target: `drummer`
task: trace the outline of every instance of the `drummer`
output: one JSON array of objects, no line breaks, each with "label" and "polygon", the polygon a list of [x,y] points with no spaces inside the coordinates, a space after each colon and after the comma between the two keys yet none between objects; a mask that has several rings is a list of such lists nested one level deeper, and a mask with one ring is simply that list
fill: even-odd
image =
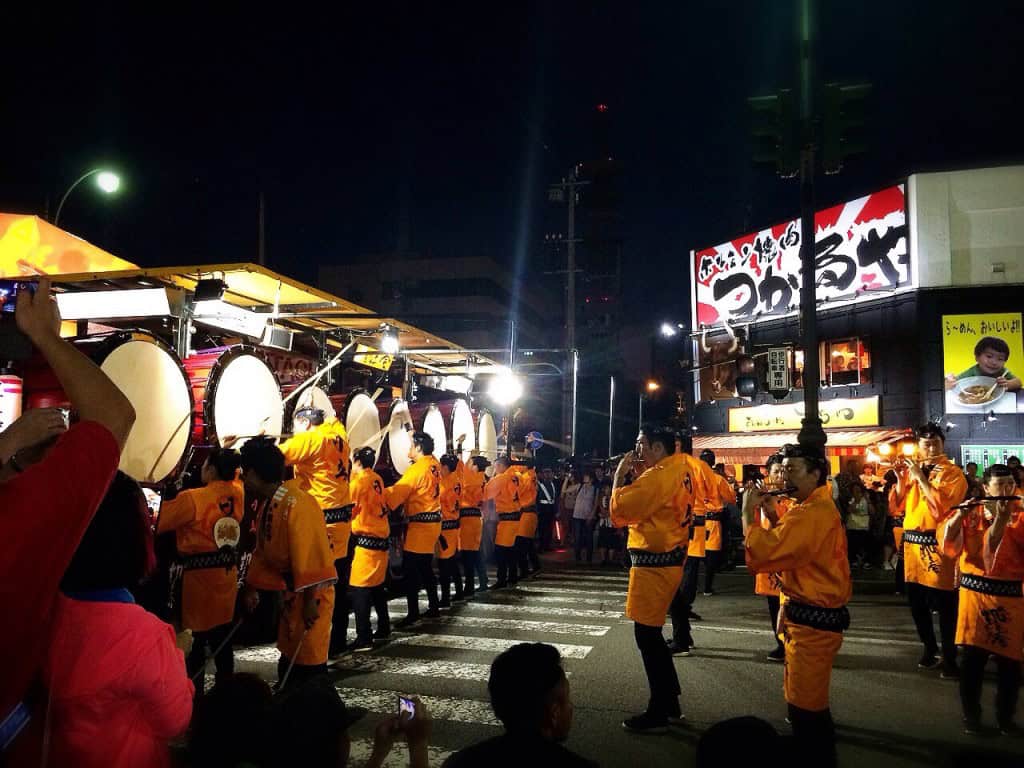
[{"label": "drummer", "polygon": [[[240,538],[240,524],[244,511],[244,492],[238,473],[241,458],[234,450],[214,448],[202,466],[201,475],[204,487],[182,491],[173,500],[165,500],[160,509],[157,533],[175,531],[177,548],[183,571],[181,582],[181,628],[193,632],[193,646],[185,662],[189,676],[194,678],[205,665],[207,648],[214,653],[217,680],[221,681],[233,673],[234,667],[231,634],[237,594],[237,548]],[[197,698],[203,695],[204,686],[200,680],[194,689]]]},{"label": "drummer", "polygon": [[472,597],[476,591],[475,582],[479,582],[479,590],[485,592],[488,588],[486,564],[480,559],[480,550],[482,535],[482,509],[484,498],[484,490],[487,480],[485,472],[490,463],[484,456],[472,456],[468,465],[461,465],[462,489],[461,499],[459,540],[460,556],[463,568],[465,588],[464,593],[466,597]]},{"label": "drummer", "polygon": [[[459,572],[457,556],[459,551],[460,513],[462,486],[461,462],[455,454],[447,453],[440,458],[440,501],[442,517],[442,527],[439,539],[438,566],[440,574],[441,594],[440,608],[450,608],[452,600],[461,601],[464,597],[463,581]],[[454,582],[454,594],[451,593]]]},{"label": "drummer", "polygon": [[350,581],[351,569],[350,533],[352,508],[349,485],[350,467],[349,447],[344,426],[334,417],[327,418],[323,409],[308,406],[297,409],[293,418],[293,436],[280,445],[287,466],[293,466],[295,476],[301,487],[315,499],[323,511],[330,545],[334,557],[337,577],[329,654],[334,657],[346,652],[349,617],[349,603],[347,589]]}]

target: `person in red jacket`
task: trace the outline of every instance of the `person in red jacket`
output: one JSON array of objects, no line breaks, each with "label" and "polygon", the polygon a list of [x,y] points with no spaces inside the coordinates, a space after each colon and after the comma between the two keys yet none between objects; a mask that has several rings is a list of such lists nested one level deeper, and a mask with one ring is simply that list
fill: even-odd
[{"label": "person in red jacket", "polygon": [[134,603],[132,592],[155,565],[148,510],[140,486],[125,474],[118,472],[64,575],[50,625],[41,680],[48,697],[37,721],[45,724],[44,741],[48,741],[48,761],[42,765],[88,767],[170,766],[169,740],[185,732],[191,717],[194,686],[187,676],[183,652],[177,645],[173,628]]},{"label": "person in red jacket", "polygon": [[15,317],[18,329],[25,334],[57,378],[78,415],[78,422],[67,431],[62,414],[56,409],[29,411],[0,436],[0,584],[18,584],[18,589],[0,589],[0,616],[18,631],[0,633],[0,657],[7,663],[0,675],[0,723],[9,724],[0,738],[0,751],[10,743],[27,722],[30,706],[26,699],[44,653],[48,622],[58,595],[58,585],[117,468],[121,450],[134,423],[136,414],[127,398],[94,363],[59,335],[60,319],[50,295],[50,281],[41,278],[35,295],[18,292]]}]

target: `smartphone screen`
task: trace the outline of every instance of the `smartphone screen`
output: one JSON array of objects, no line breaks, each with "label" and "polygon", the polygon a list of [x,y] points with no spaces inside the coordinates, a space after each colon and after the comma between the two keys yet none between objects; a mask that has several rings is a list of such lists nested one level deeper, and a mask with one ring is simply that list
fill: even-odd
[{"label": "smartphone screen", "polygon": [[34,282],[3,279],[0,282],[0,310],[4,313],[14,313],[16,304],[16,297],[18,292],[22,290],[26,290],[34,294],[38,285]]},{"label": "smartphone screen", "polygon": [[410,720],[415,716],[415,704],[411,699],[399,696],[399,711],[400,717],[407,715]]}]

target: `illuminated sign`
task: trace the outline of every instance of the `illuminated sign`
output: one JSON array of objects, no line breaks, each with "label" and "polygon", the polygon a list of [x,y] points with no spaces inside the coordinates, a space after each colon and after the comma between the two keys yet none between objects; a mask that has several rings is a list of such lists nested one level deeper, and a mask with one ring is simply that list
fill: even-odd
[{"label": "illuminated sign", "polygon": [[394,360],[394,356],[378,352],[378,351],[365,345],[359,344],[353,359],[356,362],[383,371],[389,371]]},{"label": "illuminated sign", "polygon": [[[804,413],[803,402],[791,403],[769,404],[751,407],[730,408],[728,412],[728,432],[788,431],[801,429]],[[823,400],[819,406],[820,417],[825,428],[845,428],[879,426],[879,396],[863,398]]]}]

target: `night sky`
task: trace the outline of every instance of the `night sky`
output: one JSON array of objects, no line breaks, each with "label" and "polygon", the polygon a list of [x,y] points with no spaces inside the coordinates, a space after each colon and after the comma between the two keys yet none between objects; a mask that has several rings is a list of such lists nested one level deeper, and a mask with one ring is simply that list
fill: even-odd
[{"label": "night sky", "polygon": [[[0,210],[42,212],[78,174],[99,163],[113,163],[125,173],[126,192],[113,201],[81,188],[62,214],[64,227],[129,260],[145,265],[255,261],[258,193],[266,194],[269,266],[312,281],[319,263],[343,263],[359,253],[393,249],[403,200],[408,205],[414,249],[444,254],[490,253],[510,265],[539,263],[542,237],[556,219],[546,202],[546,185],[595,152],[592,113],[597,102],[609,105],[614,153],[624,168],[627,300],[644,299],[639,316],[688,315],[687,252],[796,215],[797,186],[749,163],[745,97],[795,83],[794,6],[790,1],[732,2],[362,3],[329,12],[294,2],[261,14],[252,3],[165,13],[102,2],[43,6],[6,19],[3,50],[5,159],[0,179]],[[870,154],[820,185],[820,207],[869,192],[916,171],[1011,162],[1022,157],[1019,114],[1023,6],[1018,2],[934,2],[829,0],[820,21],[820,51],[824,79],[872,83]]]}]

